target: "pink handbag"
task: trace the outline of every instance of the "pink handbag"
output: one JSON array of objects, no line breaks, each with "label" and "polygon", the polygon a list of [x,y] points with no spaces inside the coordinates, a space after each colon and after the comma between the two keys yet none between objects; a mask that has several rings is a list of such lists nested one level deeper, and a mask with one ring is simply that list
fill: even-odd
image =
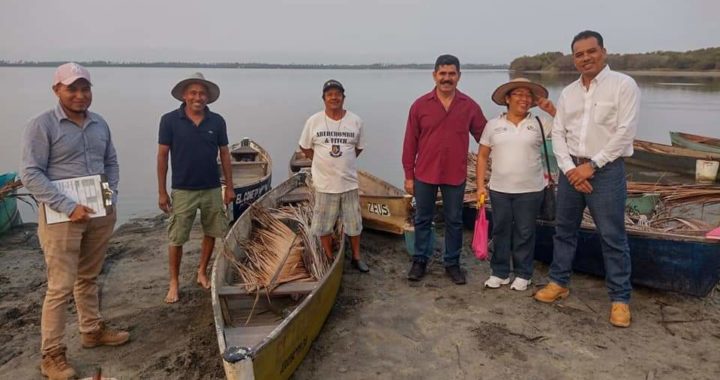
[{"label": "pink handbag", "polygon": [[482,260],[488,260],[488,222],[485,209],[484,195],[483,195],[480,202],[478,202],[477,213],[474,229],[474,233],[472,243],[472,249],[477,259]]}]

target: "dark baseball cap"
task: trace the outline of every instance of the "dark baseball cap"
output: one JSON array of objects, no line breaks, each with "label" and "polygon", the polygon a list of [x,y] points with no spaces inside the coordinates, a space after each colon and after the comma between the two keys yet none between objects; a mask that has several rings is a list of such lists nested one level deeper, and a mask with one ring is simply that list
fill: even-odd
[{"label": "dark baseball cap", "polygon": [[336,88],[340,90],[340,91],[344,93],[344,88],[340,82],[336,80],[332,79],[326,81],[323,86],[323,94],[327,91],[332,88]]}]

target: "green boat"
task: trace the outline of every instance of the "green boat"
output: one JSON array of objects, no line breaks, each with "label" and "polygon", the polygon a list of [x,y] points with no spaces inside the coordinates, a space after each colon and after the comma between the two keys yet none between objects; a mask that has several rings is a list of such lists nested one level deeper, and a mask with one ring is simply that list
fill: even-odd
[{"label": "green boat", "polygon": [[14,182],[16,178],[16,172],[7,172],[9,173],[0,174],[0,236],[7,231],[13,226],[19,223],[20,219],[19,212],[17,208],[17,199],[14,197],[15,191],[2,191],[3,187]]},{"label": "green boat", "polygon": [[634,155],[625,159],[626,167],[630,181],[638,181],[664,183],[683,183],[690,184],[695,183],[697,160],[714,161],[720,161],[720,153],[716,154],[661,144],[640,140],[634,140]]},{"label": "green boat", "polygon": [[234,224],[224,240],[224,254],[218,254],[214,263],[211,280],[211,292],[216,334],[227,380],[239,380],[288,379],[300,364],[320,331],[335,302],[342,278],[344,239],[340,239],[333,262],[319,281],[293,281],[284,283],[269,291],[249,292],[237,275],[233,261],[242,259],[247,256],[243,243],[250,238],[253,228],[253,208],[273,208],[286,204],[297,205],[308,201],[312,195],[308,171],[301,171],[259,198]]},{"label": "green boat", "polygon": [[717,154],[720,155],[720,139],[680,132],[670,132],[671,141],[673,146]]}]

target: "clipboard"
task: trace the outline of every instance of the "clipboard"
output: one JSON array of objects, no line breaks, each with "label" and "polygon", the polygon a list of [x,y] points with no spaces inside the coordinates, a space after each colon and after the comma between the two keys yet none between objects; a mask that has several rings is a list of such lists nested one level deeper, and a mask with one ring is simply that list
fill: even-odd
[{"label": "clipboard", "polygon": [[[91,214],[91,218],[103,217],[107,215],[106,208],[112,205],[112,198],[113,192],[104,176],[100,175],[93,175],[53,181],[52,182],[59,192],[76,202],[87,206],[95,210],[95,214]],[[53,224],[71,221],[67,214],[51,209],[47,204],[43,204],[46,222],[48,224]]]}]

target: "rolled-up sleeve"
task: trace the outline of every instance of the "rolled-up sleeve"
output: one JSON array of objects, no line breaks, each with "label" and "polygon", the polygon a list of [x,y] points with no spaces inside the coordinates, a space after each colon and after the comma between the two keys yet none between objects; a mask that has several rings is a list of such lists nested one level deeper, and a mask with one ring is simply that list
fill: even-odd
[{"label": "rolled-up sleeve", "polygon": [[[104,172],[107,178],[110,187],[113,192],[112,199],[112,204],[117,204],[120,173],[119,165],[116,151],[113,144],[112,137],[109,137],[107,145],[104,160]],[[111,136],[109,130],[108,131],[109,136]]]},{"label": "rolled-up sleeve", "polygon": [[557,111],[553,123],[552,133],[551,134],[552,138],[553,152],[556,157],[559,169],[566,174],[570,170],[575,168],[575,166],[570,155],[566,137],[567,132],[565,122],[565,100],[564,96],[565,92],[561,93],[561,94],[557,104]]},{"label": "rolled-up sleeve", "polygon": [[70,215],[76,206],[76,202],[59,192],[46,175],[50,149],[50,137],[48,132],[37,119],[33,119],[27,126],[22,137],[22,161],[20,171],[22,184],[35,198],[38,202],[46,204],[52,209],[65,214]]}]

